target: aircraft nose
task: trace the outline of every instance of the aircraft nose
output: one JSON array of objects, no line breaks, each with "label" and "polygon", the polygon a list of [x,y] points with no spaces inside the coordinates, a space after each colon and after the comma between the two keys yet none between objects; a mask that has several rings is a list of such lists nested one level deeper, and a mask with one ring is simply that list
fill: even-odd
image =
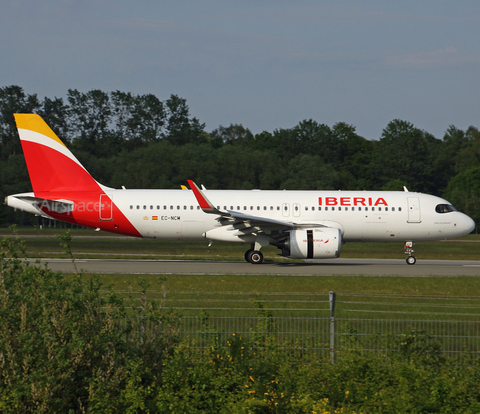
[{"label": "aircraft nose", "polygon": [[468,234],[472,232],[475,228],[475,224],[476,225],[473,219],[472,219],[468,216],[464,214],[462,214],[462,219],[459,224],[459,226],[464,232],[464,234]]}]

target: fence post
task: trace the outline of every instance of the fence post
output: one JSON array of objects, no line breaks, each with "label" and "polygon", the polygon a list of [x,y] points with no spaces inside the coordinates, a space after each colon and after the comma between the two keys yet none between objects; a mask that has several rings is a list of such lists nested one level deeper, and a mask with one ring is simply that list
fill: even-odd
[{"label": "fence post", "polygon": [[330,348],[331,364],[334,364],[335,350],[334,351],[335,341],[335,305],[336,293],[335,293],[331,291],[329,292],[330,314]]}]

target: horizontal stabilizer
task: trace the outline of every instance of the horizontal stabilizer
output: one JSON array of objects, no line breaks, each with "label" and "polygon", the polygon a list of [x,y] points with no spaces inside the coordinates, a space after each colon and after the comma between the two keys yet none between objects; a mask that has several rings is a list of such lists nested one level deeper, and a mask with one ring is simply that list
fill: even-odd
[{"label": "horizontal stabilizer", "polygon": [[59,200],[53,200],[35,197],[32,193],[23,193],[25,194],[20,194],[9,196],[5,198],[5,204],[11,207],[30,212],[36,214],[45,216],[45,210],[58,213],[62,214],[72,212],[75,205],[73,201],[61,199]]}]

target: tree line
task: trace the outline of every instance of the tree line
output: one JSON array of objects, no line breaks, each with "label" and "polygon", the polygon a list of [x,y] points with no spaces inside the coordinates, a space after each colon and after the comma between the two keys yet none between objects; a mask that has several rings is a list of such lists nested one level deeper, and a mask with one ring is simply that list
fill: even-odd
[{"label": "tree line", "polygon": [[[357,134],[355,126],[342,122],[329,126],[312,119],[304,119],[291,128],[281,128],[254,134],[242,124],[222,125],[207,133],[205,124],[191,114],[186,99],[173,95],[164,101],[152,94],[137,95],[129,92],[92,90],[87,92],[69,89],[65,98],[40,98],[35,94],[28,94],[19,86],[13,85],[0,88],[0,197],[30,190],[29,180],[13,116],[15,112],[40,114],[95,178],[106,186],[134,188],[177,188],[191,178],[211,189],[283,189],[402,190],[404,185],[410,190],[442,196],[480,223],[480,130],[472,125],[464,131],[452,125],[440,139],[404,120],[395,119],[388,123],[377,140],[368,140]],[[31,218],[3,207],[0,211],[1,224],[14,222],[27,223]]]}]

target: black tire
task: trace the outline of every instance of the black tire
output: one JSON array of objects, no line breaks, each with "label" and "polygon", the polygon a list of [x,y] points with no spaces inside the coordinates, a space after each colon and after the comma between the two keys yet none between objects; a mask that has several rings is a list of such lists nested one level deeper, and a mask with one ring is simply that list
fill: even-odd
[{"label": "black tire", "polygon": [[250,262],[249,257],[249,256],[251,253],[252,251],[253,253],[253,249],[250,249],[246,251],[244,257],[247,262]]},{"label": "black tire", "polygon": [[249,252],[248,257],[248,261],[253,264],[261,264],[263,261],[263,254],[259,251],[253,250]]},{"label": "black tire", "polygon": [[413,256],[408,256],[406,259],[406,263],[409,265],[414,265],[416,262],[416,258]]}]

